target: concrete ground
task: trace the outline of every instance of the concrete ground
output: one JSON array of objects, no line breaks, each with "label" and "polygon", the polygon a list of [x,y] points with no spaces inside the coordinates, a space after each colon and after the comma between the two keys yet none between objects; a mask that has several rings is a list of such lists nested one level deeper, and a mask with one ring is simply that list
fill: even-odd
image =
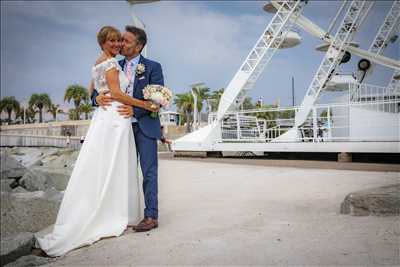
[{"label": "concrete ground", "polygon": [[197,161],[162,159],[160,163],[159,172],[159,228],[147,233],[136,233],[129,231],[120,237],[104,239],[92,245],[75,250],[53,262],[50,266],[106,265],[110,266],[137,265],[312,265],[360,265],[365,266],[400,265],[399,251],[400,243],[400,217],[357,217],[339,214],[340,204],[348,193],[364,189],[397,183],[400,179],[400,172],[341,170],[248,165]]}]

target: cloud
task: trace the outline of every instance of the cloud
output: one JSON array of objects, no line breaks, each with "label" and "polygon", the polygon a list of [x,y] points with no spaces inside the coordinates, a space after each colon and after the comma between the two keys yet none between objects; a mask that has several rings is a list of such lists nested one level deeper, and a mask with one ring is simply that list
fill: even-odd
[{"label": "cloud", "polygon": [[[63,101],[63,95],[66,87],[74,82],[87,86],[90,78],[90,69],[100,52],[96,40],[96,33],[102,25],[113,25],[121,29],[127,24],[131,24],[130,9],[126,1],[23,1],[1,1],[1,96],[13,95],[20,99],[28,97],[33,93],[48,92],[57,103],[67,106]],[[162,1],[150,4],[135,6],[135,12],[145,23],[149,37],[148,56],[162,64],[166,82],[177,94],[188,90],[190,84],[201,81],[206,83],[212,90],[226,87],[273,16],[262,11],[263,2],[257,1],[204,1]],[[314,50],[319,41],[302,32],[303,41],[301,45],[292,49],[278,51],[250,94],[254,99],[264,95],[264,100],[272,101],[278,98],[286,98],[289,104],[290,81],[291,75],[296,77],[296,92],[298,103],[303,96],[324,55]],[[338,7],[338,3],[329,4],[325,2],[310,1],[304,13],[323,27],[327,28]],[[367,20],[365,27],[377,26],[383,18],[391,3],[376,3],[371,16],[374,20]],[[357,36],[361,42],[370,35],[367,31]],[[388,56],[393,55],[393,48],[388,48]]]},{"label": "cloud", "polygon": [[240,66],[252,44],[248,40],[256,40],[265,26],[265,21],[264,17],[247,15],[235,16],[215,12],[205,7],[195,7],[177,2],[163,2],[157,5],[148,6],[145,13],[143,8],[137,12],[139,16],[144,12],[143,20],[150,34],[149,51],[150,56],[163,63],[164,70],[167,78],[167,82],[171,82],[173,86],[179,90],[183,87],[187,89],[189,84],[198,81],[204,81],[212,87],[218,87],[225,86]]},{"label": "cloud", "polygon": [[[68,84],[76,82],[86,85],[89,81],[90,67],[95,60],[99,52],[95,38],[96,32],[102,25],[111,24],[123,29],[123,25],[131,23],[128,5],[124,2],[42,2],[8,2],[2,5],[2,26],[2,62],[2,66],[8,66],[2,69],[2,94],[6,95],[27,96],[39,90],[53,94],[58,101],[62,101],[63,90]],[[239,67],[252,45],[248,40],[256,40],[265,23],[265,18],[248,14],[233,16],[212,11],[205,5],[166,1],[138,7],[136,12],[145,22],[150,39],[148,49],[150,57],[162,63],[167,83],[177,92],[186,91],[189,84],[202,80],[212,87],[216,86],[220,87],[225,86]]]}]

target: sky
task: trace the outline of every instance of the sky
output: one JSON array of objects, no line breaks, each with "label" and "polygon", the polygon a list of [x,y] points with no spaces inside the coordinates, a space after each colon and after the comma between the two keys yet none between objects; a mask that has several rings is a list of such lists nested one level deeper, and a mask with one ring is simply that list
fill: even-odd
[{"label": "sky", "polygon": [[[64,90],[73,83],[88,86],[91,77],[90,70],[101,51],[96,40],[97,31],[104,25],[112,25],[123,31],[125,25],[132,24],[131,9],[127,1],[1,1],[1,97],[14,96],[21,102],[27,101],[33,93],[48,93],[53,101],[65,108],[73,106],[63,102]],[[145,24],[148,36],[147,57],[161,63],[166,84],[175,94],[189,91],[191,83],[203,82],[212,90],[226,87],[274,15],[264,12],[262,8],[267,1],[163,1],[154,3],[134,6],[134,11]],[[295,78],[295,102],[299,105],[325,54],[314,50],[321,41],[300,30],[302,43],[294,48],[279,50],[261,75],[249,96],[255,101],[260,97],[268,104],[279,101],[282,106],[290,106],[292,102],[291,77]],[[354,39],[360,43],[360,48],[368,49],[380,25],[390,8],[392,1],[376,1],[366,20]],[[340,1],[309,1],[304,11],[304,15],[326,30],[340,5]],[[383,86],[388,83],[393,71],[383,66],[377,66],[365,82]],[[385,50],[384,55],[399,60],[399,39]],[[342,72],[355,72],[359,57],[353,55],[351,61],[340,68]]]}]

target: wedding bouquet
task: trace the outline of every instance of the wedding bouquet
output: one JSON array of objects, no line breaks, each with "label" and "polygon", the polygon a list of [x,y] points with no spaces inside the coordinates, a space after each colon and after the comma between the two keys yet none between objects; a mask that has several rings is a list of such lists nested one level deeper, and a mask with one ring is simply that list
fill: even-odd
[{"label": "wedding bouquet", "polygon": [[[151,84],[152,85],[147,85],[143,90],[144,99],[152,101],[157,104],[158,104],[163,108],[164,108],[168,107],[172,98],[172,94],[171,90],[167,87],[159,85]],[[149,115],[153,118],[157,118],[158,117],[158,113],[157,112],[153,112]]]}]

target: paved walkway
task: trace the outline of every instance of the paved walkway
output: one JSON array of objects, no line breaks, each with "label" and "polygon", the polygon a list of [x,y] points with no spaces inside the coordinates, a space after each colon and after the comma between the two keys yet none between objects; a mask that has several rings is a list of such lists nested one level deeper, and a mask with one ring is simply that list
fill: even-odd
[{"label": "paved walkway", "polygon": [[384,265],[399,265],[400,228],[399,230],[400,217],[357,217],[339,214],[340,204],[349,192],[400,182],[399,172],[377,172],[247,165],[180,160],[160,160],[159,194],[160,224],[159,228],[148,233],[127,232],[121,237],[100,240],[91,246],[72,251],[55,262],[51,266],[102,265],[246,265]]}]

